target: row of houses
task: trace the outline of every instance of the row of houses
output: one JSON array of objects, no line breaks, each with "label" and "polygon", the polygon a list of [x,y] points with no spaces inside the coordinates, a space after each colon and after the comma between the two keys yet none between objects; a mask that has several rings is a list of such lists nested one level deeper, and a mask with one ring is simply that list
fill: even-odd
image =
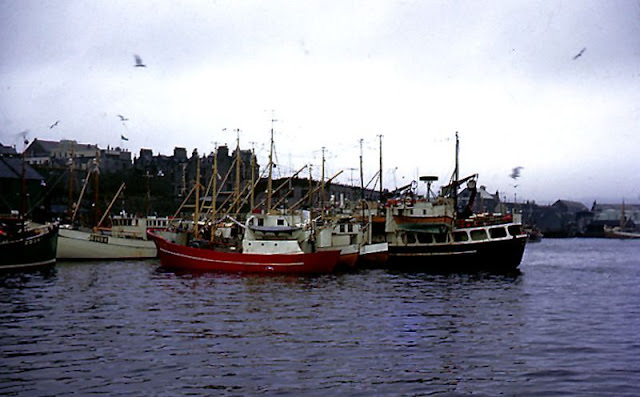
[{"label": "row of houses", "polygon": [[590,209],[580,202],[565,200],[558,200],[550,206],[532,208],[528,214],[526,206],[522,208],[524,219],[531,219],[532,224],[536,225],[547,237],[600,237],[604,235],[604,227],[610,227],[623,226],[630,230],[640,231],[640,205],[634,204],[602,204],[594,201]]}]

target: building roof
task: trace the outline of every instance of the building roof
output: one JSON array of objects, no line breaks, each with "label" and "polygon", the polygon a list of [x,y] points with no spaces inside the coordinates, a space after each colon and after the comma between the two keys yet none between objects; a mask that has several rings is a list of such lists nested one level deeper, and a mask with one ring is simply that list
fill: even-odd
[{"label": "building roof", "polygon": [[73,146],[73,147],[76,152],[87,151],[93,151],[100,150],[97,144],[85,144],[79,143],[74,140],[51,141],[35,138],[27,148],[25,151],[29,156],[39,156],[48,155],[57,150],[68,150],[64,148]]},{"label": "building roof", "polygon": [[59,141],[50,141],[42,140],[35,138],[31,143],[25,150],[25,152],[33,156],[36,155],[50,154],[52,151],[59,146]]},{"label": "building roof", "polygon": [[476,200],[480,199],[485,200],[491,200],[496,199],[497,194],[496,196],[488,192],[484,186],[481,186],[477,191],[477,195]]},{"label": "building roof", "polygon": [[[5,179],[21,179],[22,175],[22,159],[18,157],[0,157],[0,178]],[[28,164],[25,164],[25,178],[28,180],[43,180],[44,178]]]},{"label": "building roof", "polygon": [[17,153],[14,147],[8,146],[6,146],[0,143],[0,156],[5,155],[16,155]]},{"label": "building roof", "polygon": [[575,201],[564,200],[560,199],[555,202],[552,206],[555,207],[561,207],[565,209],[566,211],[571,212],[578,212],[587,211],[589,210],[583,203]]}]

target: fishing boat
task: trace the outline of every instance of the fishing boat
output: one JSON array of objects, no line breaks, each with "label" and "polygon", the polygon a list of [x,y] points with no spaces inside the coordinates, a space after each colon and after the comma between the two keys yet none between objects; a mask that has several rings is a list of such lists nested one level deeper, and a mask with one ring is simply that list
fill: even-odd
[{"label": "fishing boat", "polygon": [[[216,221],[217,208],[210,208],[210,218],[204,221],[200,218],[204,210],[200,198],[200,171],[199,156],[196,161],[196,177],[194,183],[195,200],[192,224],[185,230],[168,230],[159,233],[154,229],[147,231],[147,235],[156,244],[161,266],[168,268],[184,270],[250,273],[297,274],[320,274],[333,272],[337,265],[340,254],[339,250],[320,251],[316,248],[312,222],[308,222],[301,212],[279,212],[271,209],[272,185],[271,171],[272,155],[271,149],[268,168],[269,169],[266,210],[261,211],[252,211],[243,224],[230,215],[226,215]],[[229,208],[240,208],[240,185],[236,182],[235,199]],[[215,206],[217,193],[214,181],[212,192],[213,198],[211,206]],[[217,169],[214,161],[213,182],[217,177]],[[234,231],[226,224],[230,221],[235,227]],[[271,140],[273,146],[273,128]],[[251,189],[255,189],[255,185],[251,184]],[[218,228],[221,223],[225,227]]]},{"label": "fishing boat", "polygon": [[[431,199],[428,188],[426,197],[416,194],[415,182],[396,192],[396,197],[387,201],[385,212],[385,237],[389,245],[390,268],[409,268],[424,271],[448,272],[453,271],[515,271],[521,262],[528,236],[523,230],[520,214],[474,214],[471,210],[475,196],[477,173],[461,180],[458,176],[458,137],[456,133],[456,167],[450,184],[442,188],[442,194]],[[457,190],[466,182],[472,197],[462,210],[458,209]],[[428,177],[422,180],[434,181]]]},{"label": "fishing boat", "polygon": [[19,270],[27,269],[44,268],[54,265],[56,261],[56,255],[58,232],[58,224],[54,224],[38,225],[25,221],[19,217],[0,217],[0,271]]},{"label": "fishing boat", "polygon": [[298,215],[270,213],[271,214],[252,214],[243,226],[244,231],[240,246],[232,243],[235,237],[219,238],[214,242],[201,238],[194,238],[195,234],[191,231],[179,232],[171,232],[151,230],[147,232],[150,239],[154,241],[157,247],[161,265],[167,268],[187,270],[252,273],[279,273],[316,274],[333,272],[337,265],[340,257],[340,250],[315,250],[314,234],[309,226],[304,224]]},{"label": "fishing boat", "polygon": [[[462,219],[448,225],[441,225],[436,229],[413,228],[411,224],[397,225],[391,215],[387,217],[386,232],[389,245],[389,256],[392,267],[407,267],[430,271],[467,271],[472,270],[508,271],[517,269],[522,259],[527,237],[522,229],[521,222],[510,214],[480,214]],[[399,211],[415,211],[422,212],[425,208],[419,200],[410,206],[387,208],[390,214]],[[441,205],[453,207],[450,203],[442,203]]]},{"label": "fishing boat", "polygon": [[[72,215],[70,223],[60,226],[57,251],[57,258],[67,260],[102,260],[125,259],[142,259],[153,258],[157,256],[156,247],[153,241],[146,239],[146,220],[131,220],[130,225],[127,217],[120,221],[116,220],[116,229],[101,227],[114,203],[126,185],[122,183],[104,214],[95,227],[89,228],[83,228],[75,225],[74,221],[87,185],[93,172],[97,179],[98,169],[97,163],[93,170],[88,173],[84,184]],[[94,208],[97,209],[97,197],[94,203]],[[145,227],[143,230],[138,227]]]},{"label": "fishing boat", "polygon": [[537,228],[533,226],[529,226],[531,227],[524,227],[524,230],[527,236],[527,242],[530,243],[536,243],[542,241],[542,240],[544,236],[542,232]]},{"label": "fishing boat", "polygon": [[359,255],[356,263],[356,267],[363,268],[379,268],[384,266],[388,262],[389,256],[389,244],[385,241],[373,241],[373,228],[375,224],[371,216],[365,224],[360,223],[361,227],[361,233],[358,234],[359,244]]},{"label": "fishing boat", "polygon": [[354,269],[360,253],[360,224],[356,223],[353,218],[344,216],[340,217],[337,216],[327,220],[319,219],[314,221],[315,238],[318,250],[322,251],[327,250],[339,250],[340,254],[338,266],[343,269]]},{"label": "fishing boat", "polygon": [[[229,251],[224,251],[219,248],[195,247],[173,243],[151,230],[146,233],[157,245],[161,266],[168,268],[187,270],[251,273],[314,274],[329,273],[333,272],[339,258],[339,251],[321,251],[313,253],[249,253]],[[277,242],[271,242],[270,247],[276,246]]]},{"label": "fishing boat", "polygon": [[10,215],[0,216],[0,271],[14,271],[45,268],[55,265],[56,255],[58,232],[58,223],[37,224],[26,219],[28,215],[26,197],[27,168],[23,150],[21,162],[21,190],[20,195],[21,201],[19,210],[12,210]]},{"label": "fishing boat", "polygon": [[155,245],[152,240],[120,237],[116,237],[104,231],[94,230],[73,229],[70,225],[62,225],[59,230],[57,259],[74,260],[97,260],[101,259],[105,260],[116,259],[140,259],[153,258],[157,256]]},{"label": "fishing boat", "polygon": [[160,230],[168,228],[171,220],[166,217],[157,217],[153,216],[143,217],[123,214],[111,218],[112,227],[98,227],[91,229],[85,229],[75,228],[70,225],[61,225],[58,249],[58,258],[70,260],[91,259],[95,260],[102,259],[142,259],[155,258],[157,254],[155,243],[147,238],[146,229],[154,228]]},{"label": "fishing boat", "polygon": [[[348,270],[359,268],[365,268],[380,267],[385,264],[388,258],[388,245],[385,241],[372,242],[372,218],[373,214],[370,208],[370,204],[364,198],[363,162],[361,152],[360,159],[360,187],[361,199],[353,203],[346,203],[342,196],[337,200],[332,195],[329,206],[325,205],[325,184],[341,174],[342,170],[325,182],[324,178],[325,160],[323,150],[322,163],[322,177],[319,188],[322,213],[314,221],[317,243],[320,250],[340,249],[341,253],[339,264],[341,269]],[[380,171],[377,176],[383,175]],[[311,189],[309,193],[314,193]]]},{"label": "fishing boat", "polygon": [[316,221],[315,225],[317,245],[319,250],[339,249],[341,253],[339,263],[339,267],[346,270],[360,268],[371,268],[380,267],[385,264],[388,258],[388,243],[384,242],[372,242],[371,222],[367,223],[363,222],[361,217],[357,217],[350,214],[336,214],[324,220],[320,219]]},{"label": "fishing boat", "polygon": [[621,207],[620,220],[618,226],[604,226],[604,235],[606,238],[627,239],[640,239],[640,233],[636,228],[636,226],[633,221],[626,216],[624,200]]},{"label": "fishing boat", "polygon": [[617,227],[613,227],[605,226],[604,231],[605,237],[609,238],[626,239],[640,239],[640,232],[630,230],[626,230],[623,228]]}]

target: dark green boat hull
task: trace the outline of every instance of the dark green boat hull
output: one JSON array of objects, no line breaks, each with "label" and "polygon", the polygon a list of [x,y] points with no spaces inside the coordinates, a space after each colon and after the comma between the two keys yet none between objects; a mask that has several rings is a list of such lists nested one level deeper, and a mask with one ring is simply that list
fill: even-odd
[{"label": "dark green boat hull", "polygon": [[47,267],[55,264],[56,260],[56,254],[58,233],[58,229],[57,225],[52,225],[43,229],[40,233],[36,234],[28,233],[27,236],[12,239],[0,242],[0,271],[18,270]]}]

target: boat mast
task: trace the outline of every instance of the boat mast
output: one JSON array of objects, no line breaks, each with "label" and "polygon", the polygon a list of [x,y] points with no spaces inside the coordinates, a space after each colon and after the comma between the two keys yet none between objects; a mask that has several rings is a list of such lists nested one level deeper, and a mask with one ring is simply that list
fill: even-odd
[{"label": "boat mast", "polygon": [[69,178],[69,187],[68,210],[70,215],[75,212],[73,207],[74,203],[73,195],[74,181],[74,154],[75,146],[73,141],[71,141],[70,161]]},{"label": "boat mast", "polygon": [[325,147],[322,147],[321,173],[321,179],[320,183],[321,189],[321,194],[320,198],[321,204],[321,214],[323,218],[324,216],[325,204]]},{"label": "boat mast", "polygon": [[365,210],[364,208],[365,204],[364,183],[363,168],[363,140],[362,137],[359,141],[360,147],[360,155],[359,159],[360,167],[360,190],[362,213],[362,218],[364,222]]},{"label": "boat mast", "polygon": [[382,151],[382,140],[383,136],[384,135],[380,134],[378,135],[379,139],[379,181],[380,185],[379,190],[379,197],[380,201],[382,201],[383,189],[383,172]]},{"label": "boat mast", "polygon": [[252,146],[251,157],[251,185],[252,187],[250,193],[250,208],[253,209],[254,207],[255,200],[254,199],[255,187],[255,161],[255,150]]},{"label": "boat mast", "polygon": [[212,215],[211,219],[210,242],[214,242],[216,227],[216,212],[217,190],[217,173],[218,175],[217,166],[217,146],[214,150],[214,155],[212,171],[212,190],[211,197],[212,197],[210,209]]},{"label": "boat mast", "polygon": [[[23,232],[25,229],[25,225],[26,203],[26,173],[25,156],[26,148],[24,148],[22,153],[21,172],[21,198],[19,218],[21,223],[22,223],[21,227]],[[26,143],[26,138],[22,140]]]},{"label": "boat mast", "polygon": [[457,191],[458,187],[459,173],[459,144],[458,133],[456,130],[455,136],[456,140],[455,155],[455,166],[453,178],[453,191],[452,195],[454,203],[454,208],[457,213],[458,196]]},{"label": "boat mast", "polygon": [[76,205],[72,205],[73,209],[73,211],[70,218],[70,224],[74,225],[73,224],[80,206],[83,197],[90,179],[93,172],[92,170],[88,171],[88,172],[82,187],[80,193],[78,200],[75,204]]},{"label": "boat mast", "polygon": [[234,193],[234,201],[236,204],[236,209],[235,213],[237,214],[239,212],[241,203],[240,202],[240,168],[241,162],[239,140],[239,135],[240,129],[234,129],[237,134],[236,147],[235,170]]},{"label": "boat mast", "polygon": [[218,175],[217,164],[218,151],[216,147],[214,154],[212,178],[212,198],[211,209],[214,219],[216,215],[217,193],[217,179]]},{"label": "boat mast", "polygon": [[285,200],[288,204],[288,198],[289,194],[293,192],[291,185],[291,181],[299,175],[307,166],[306,163],[305,165],[289,177],[284,181],[275,189],[273,191],[274,194],[278,192],[282,189],[289,185],[289,191],[282,195],[280,199],[274,203],[274,206],[277,207],[281,205]]},{"label": "boat mast", "polygon": [[96,229],[100,228],[103,222],[109,213],[115,202],[118,198],[125,187],[125,183],[123,182],[120,186],[109,205],[108,206],[100,220],[97,224]]},{"label": "boat mast", "polygon": [[194,149],[194,153],[196,157],[196,172],[195,183],[194,188],[195,186],[195,208],[193,217],[194,225],[194,238],[198,238],[198,229],[199,225],[198,223],[200,215],[200,162],[199,155],[196,148]]},{"label": "boat mast", "polygon": [[312,211],[313,207],[314,193],[313,195],[314,186],[313,188],[312,169],[312,164],[309,164],[309,201],[308,206],[309,204],[309,210]]},{"label": "boat mast", "polygon": [[148,170],[147,170],[145,175],[143,177],[145,178],[146,190],[145,202],[146,216],[149,216],[151,212],[151,203],[150,186],[150,182],[151,176]]},{"label": "boat mast", "polygon": [[99,152],[100,151],[96,150],[96,154],[94,182],[94,225],[98,226],[98,211],[99,213],[98,205],[99,175],[100,177],[99,164]]},{"label": "boat mast", "polygon": [[270,137],[270,145],[269,160],[268,169],[267,192],[267,203],[266,208],[268,214],[271,210],[272,198],[272,180],[273,158],[273,153],[274,141],[273,137],[274,133],[273,124],[277,120],[273,119],[273,113],[272,115]]},{"label": "boat mast", "polygon": [[[320,187],[316,186],[306,194],[299,200],[297,202],[290,206],[291,210],[296,208],[308,198],[312,196],[315,192],[319,191]],[[330,183],[336,178],[343,173],[343,170],[341,170],[331,177],[327,179],[327,183]]]},{"label": "boat mast", "polygon": [[364,192],[363,161],[363,139],[359,139],[360,151],[359,161],[360,165],[360,190],[361,200],[364,201]]}]

